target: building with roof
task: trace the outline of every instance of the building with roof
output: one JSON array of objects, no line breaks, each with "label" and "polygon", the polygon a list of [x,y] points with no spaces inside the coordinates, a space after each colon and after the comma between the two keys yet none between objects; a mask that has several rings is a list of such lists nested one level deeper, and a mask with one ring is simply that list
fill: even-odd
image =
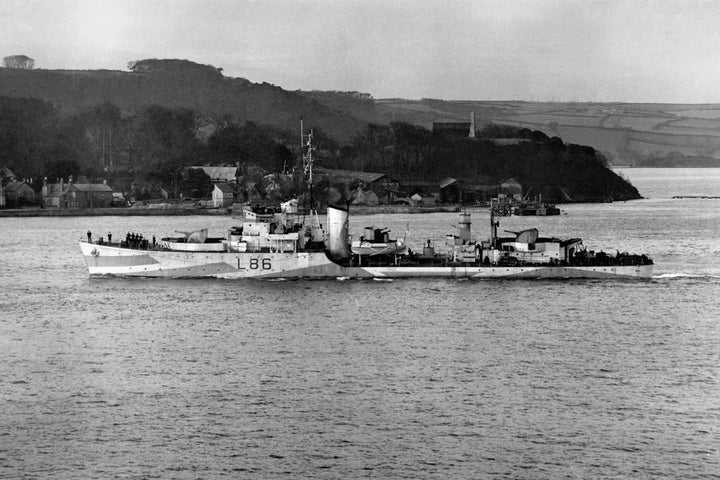
[{"label": "building with roof", "polygon": [[383,173],[356,171],[337,169],[329,169],[320,167],[316,167],[314,170],[317,175],[325,177],[331,182],[334,183],[345,181],[358,181],[368,185],[376,183],[387,178],[387,175]]},{"label": "building with roof", "polygon": [[[439,198],[441,203],[452,204],[456,203],[465,204],[472,204],[486,201],[497,196],[502,193],[506,193],[512,196],[522,191],[522,187],[518,182],[511,178],[502,184],[480,183],[481,178],[474,181],[457,179],[450,177],[442,179],[439,183],[440,193]],[[487,182],[489,179],[483,179]]]},{"label": "building with roof", "polygon": [[399,188],[399,184],[384,173],[356,171],[337,169],[330,169],[319,167],[315,169],[317,176],[327,179],[331,184],[336,184],[343,183],[354,188],[357,198],[362,197],[372,204],[376,203],[375,196],[377,199],[377,203],[387,204],[395,202]]},{"label": "building with roof", "polygon": [[411,206],[433,206],[437,205],[438,200],[436,195],[421,196],[418,192],[409,197],[409,201]]},{"label": "building with roof", "polygon": [[36,204],[36,194],[33,187],[26,181],[17,178],[15,174],[7,167],[0,167],[0,207],[13,207]]},{"label": "building with roof", "polygon": [[35,203],[35,192],[33,188],[24,181],[14,180],[5,184],[2,188],[5,198],[5,203],[7,207],[26,205]]},{"label": "building with roof", "polygon": [[52,184],[44,183],[42,190],[43,200],[45,207],[63,209],[107,208],[113,205],[113,189],[105,183],[74,183],[71,178],[66,184],[62,179],[57,183]]},{"label": "building with roof", "polygon": [[500,185],[502,192],[510,196],[517,197],[520,201],[522,198],[522,185],[516,179],[511,177],[504,182]]},{"label": "building with roof", "polygon": [[222,208],[230,206],[234,203],[235,194],[232,185],[225,183],[215,183],[212,193],[212,204],[214,208]]},{"label": "building with roof", "polygon": [[237,173],[238,167],[209,166],[190,166],[189,169],[201,169],[209,176],[212,183],[232,183],[236,182]]},{"label": "building with roof", "polygon": [[432,196],[438,196],[440,192],[439,182],[426,180],[401,180],[399,183],[400,194],[405,197],[410,197],[415,194],[419,194],[423,197]]}]

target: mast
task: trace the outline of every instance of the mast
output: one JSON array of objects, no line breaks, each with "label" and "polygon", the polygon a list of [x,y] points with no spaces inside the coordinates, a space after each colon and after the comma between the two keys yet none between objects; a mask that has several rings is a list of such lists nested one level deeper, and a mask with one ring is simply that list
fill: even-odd
[{"label": "mast", "polygon": [[304,174],[307,176],[307,181],[309,189],[309,208],[310,218],[314,217],[315,223],[310,226],[310,240],[317,244],[322,243],[326,240],[315,205],[313,194],[313,174],[312,170],[313,164],[313,152],[314,148],[312,144],[313,131],[311,129],[309,134],[304,134],[302,116],[300,128],[301,132],[301,144]]},{"label": "mast", "polygon": [[303,120],[301,116],[300,122],[301,144],[304,174],[306,175],[309,188],[310,202],[310,210],[314,211],[313,182],[313,171],[312,173],[313,160],[312,153],[314,148],[312,145],[313,130],[311,129],[309,134],[305,135],[303,127]]},{"label": "mast", "polygon": [[497,229],[499,225],[499,221],[495,220],[495,209],[494,200],[496,199],[491,199],[490,204],[490,223],[491,229],[490,244],[491,248],[496,248],[497,240]]}]

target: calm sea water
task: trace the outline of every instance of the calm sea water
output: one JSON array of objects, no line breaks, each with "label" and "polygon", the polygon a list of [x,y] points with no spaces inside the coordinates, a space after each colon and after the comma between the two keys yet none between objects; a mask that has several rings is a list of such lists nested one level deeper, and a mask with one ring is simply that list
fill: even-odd
[{"label": "calm sea water", "polygon": [[[651,281],[496,281],[408,280],[385,282],[89,279],[76,243],[86,231],[123,236],[127,230],[158,235],[205,226],[220,234],[232,221],[227,218],[97,217],[0,219],[0,277],[3,281],[0,310],[0,478],[572,478],[718,478],[720,464],[720,199],[672,199],[678,195],[720,196],[720,170],[670,170],[622,169],[647,199],[636,202],[563,206],[561,217],[502,219],[501,230],[535,226],[547,234],[580,236],[597,249],[642,251],[656,259],[656,275]],[[457,223],[456,214],[359,216],[350,219],[353,232],[373,223],[403,233],[408,223],[415,243],[440,236]],[[488,236],[488,214],[474,213],[474,234]]]}]

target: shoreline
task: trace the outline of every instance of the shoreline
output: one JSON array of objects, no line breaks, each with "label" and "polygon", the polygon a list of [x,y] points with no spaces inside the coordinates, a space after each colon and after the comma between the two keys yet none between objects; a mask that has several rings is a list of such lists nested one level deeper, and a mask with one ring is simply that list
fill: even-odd
[{"label": "shoreline", "polygon": [[[0,210],[0,217],[75,217],[98,216],[198,216],[230,216],[241,213],[238,209],[228,208],[218,209],[176,208],[165,209],[161,208],[106,208],[84,209],[68,209],[64,210],[56,209],[28,208]],[[459,212],[462,207],[455,205],[424,207],[418,207],[387,205],[370,206],[364,205],[350,206],[350,212],[354,215],[434,213],[439,212]]]},{"label": "shoreline", "polygon": [[69,217],[92,216],[176,216],[199,215],[230,215],[232,210],[224,209],[202,209],[180,208],[167,209],[145,208],[105,208],[83,209],[53,209],[31,208],[25,208],[23,209],[14,209],[0,210],[0,217]]},{"label": "shoreline", "polygon": [[[115,207],[113,208],[76,209],[48,209],[38,208],[0,209],[0,218],[5,217],[76,217],[99,216],[229,216],[238,215],[242,212],[240,208],[227,207],[218,209],[196,208],[132,208]],[[351,205],[349,210],[352,215],[356,216],[380,214],[402,214],[445,213],[456,213],[464,210],[473,211],[488,210],[488,206],[478,205],[453,205],[425,206],[385,205]],[[555,206],[582,203],[609,203],[605,202],[578,201],[574,202],[568,201],[554,204]],[[675,198],[701,198],[693,196],[676,196]],[[614,202],[622,202],[643,199],[643,196],[638,199],[624,200],[617,200]],[[705,198],[717,198],[715,197],[701,197]]]}]

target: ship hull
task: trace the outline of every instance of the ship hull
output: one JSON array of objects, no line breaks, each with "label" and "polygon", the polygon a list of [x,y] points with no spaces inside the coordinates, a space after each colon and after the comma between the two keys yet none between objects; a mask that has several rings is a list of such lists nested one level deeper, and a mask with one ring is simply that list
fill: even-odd
[{"label": "ship hull", "polygon": [[596,278],[651,278],[654,265],[570,266],[482,266],[478,265],[458,266],[392,266],[346,267],[333,262],[324,252],[279,253],[263,252],[250,253],[242,252],[193,252],[158,250],[138,250],[81,242],[80,246],[91,276],[102,275],[137,277],[192,278],[205,277],[230,278],[401,278],[522,278],[529,279]]}]

